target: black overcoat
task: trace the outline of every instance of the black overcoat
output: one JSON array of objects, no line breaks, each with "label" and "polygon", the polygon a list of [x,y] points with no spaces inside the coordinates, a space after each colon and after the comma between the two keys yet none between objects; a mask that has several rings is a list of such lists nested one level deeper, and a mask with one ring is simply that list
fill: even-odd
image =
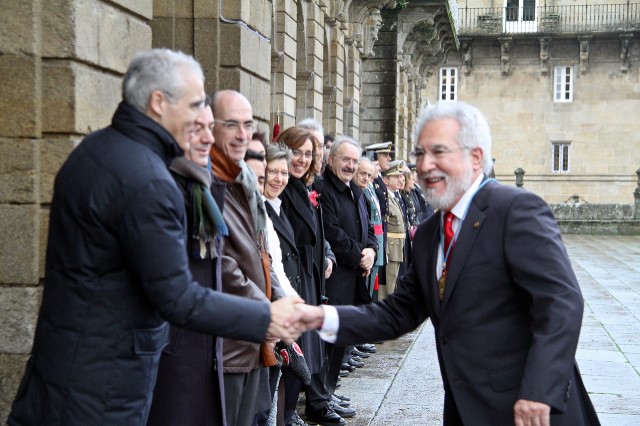
[{"label": "black overcoat", "polygon": [[[292,286],[305,301],[310,304],[317,304],[316,286],[305,275],[295,241],[292,227],[283,211],[279,216],[269,202],[265,202],[266,209],[278,236],[282,254],[282,260],[284,271]],[[311,374],[320,372],[324,358],[324,345],[317,331],[313,330],[302,334],[298,342],[303,350],[304,356]]]},{"label": "black overcoat", "polygon": [[183,198],[168,170],[168,165],[182,152],[173,137],[156,122],[123,101],[114,115],[111,126],[89,135],[71,154],[56,176],[52,201],[42,301],[31,355],[8,420],[9,425],[38,424],[113,424],[144,425],[147,420],[161,352],[168,341],[169,332],[168,321],[200,332],[260,342],[264,339],[270,319],[268,304],[241,299],[215,292],[195,283],[189,270],[184,241],[186,221]]},{"label": "black overcoat", "polygon": [[337,265],[331,276],[326,280],[326,291],[329,304],[335,305],[367,303],[371,301],[362,272],[359,266],[363,249],[372,248],[377,252],[378,247],[373,227],[369,225],[369,211],[364,194],[360,188],[352,182],[348,185],[342,182],[328,167],[323,174],[323,180],[314,185],[314,189],[320,193],[319,202],[323,209],[323,221],[326,237],[337,259]]}]

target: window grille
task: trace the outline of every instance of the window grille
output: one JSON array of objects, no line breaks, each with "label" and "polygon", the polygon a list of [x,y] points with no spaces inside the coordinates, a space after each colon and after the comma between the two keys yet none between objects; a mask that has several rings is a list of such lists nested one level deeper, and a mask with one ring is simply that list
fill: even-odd
[{"label": "window grille", "polygon": [[552,152],[553,157],[552,161],[553,167],[552,171],[555,173],[569,173],[570,169],[570,143],[553,143],[552,146],[553,154]]},{"label": "window grille", "polygon": [[441,67],[440,70],[440,90],[439,99],[445,101],[457,101],[457,85],[458,67]]},{"label": "window grille", "polygon": [[573,98],[574,75],[572,66],[556,66],[554,69],[554,102],[572,102]]}]

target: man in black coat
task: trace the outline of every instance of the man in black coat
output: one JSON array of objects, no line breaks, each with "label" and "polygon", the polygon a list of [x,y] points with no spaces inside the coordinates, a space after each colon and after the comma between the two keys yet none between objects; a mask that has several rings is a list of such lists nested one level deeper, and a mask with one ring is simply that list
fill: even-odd
[{"label": "man in black coat", "polygon": [[380,302],[359,307],[304,307],[310,327],[321,325],[327,339],[341,345],[366,340],[394,338],[414,329],[429,317],[434,327],[437,351],[444,387],[444,422],[445,426],[472,425],[538,425],[542,426],[599,425],[598,419],[582,381],[575,360],[584,306],[583,299],[557,224],[548,205],[540,197],[521,189],[501,185],[487,176],[491,168],[491,139],[488,122],[477,109],[461,102],[440,103],[425,110],[418,124],[416,153],[418,173],[428,202],[440,211],[418,227],[413,241],[416,258],[394,294]]},{"label": "man in black coat", "polygon": [[298,335],[288,324],[293,310],[292,300],[274,304],[246,300],[215,292],[194,282],[189,270],[184,241],[186,221],[183,198],[168,170],[168,165],[188,148],[196,116],[204,105],[204,77],[200,65],[190,56],[163,48],[137,54],[131,63],[123,81],[123,100],[114,115],[111,126],[91,134],[74,150],[57,175],[51,207],[44,289],[31,357],[8,419],[8,425],[39,424],[146,424],[161,351],[168,341],[170,330],[166,321],[199,332],[260,342],[270,333],[290,341]]},{"label": "man in black coat", "polygon": [[[352,180],[356,172],[361,152],[359,144],[352,139],[345,137],[337,137],[331,148],[323,178],[314,188],[320,195],[319,199],[324,213],[323,220],[325,235],[337,259],[337,266],[333,273],[326,281],[326,291],[329,305],[344,305],[368,303],[371,301],[366,285],[365,278],[371,271],[378,247],[373,227],[369,225],[367,204],[361,189]],[[329,351],[329,365],[326,386],[330,394],[334,393],[346,349],[346,346],[335,346]],[[311,413],[310,419],[316,421],[315,413]]]}]

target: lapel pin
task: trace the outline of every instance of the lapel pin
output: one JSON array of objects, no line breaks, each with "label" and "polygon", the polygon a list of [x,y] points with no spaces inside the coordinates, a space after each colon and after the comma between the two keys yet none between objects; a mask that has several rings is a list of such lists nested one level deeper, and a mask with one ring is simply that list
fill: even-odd
[{"label": "lapel pin", "polygon": [[478,228],[480,226],[480,222],[479,221],[475,221],[477,222],[474,222],[473,226],[474,228]]}]

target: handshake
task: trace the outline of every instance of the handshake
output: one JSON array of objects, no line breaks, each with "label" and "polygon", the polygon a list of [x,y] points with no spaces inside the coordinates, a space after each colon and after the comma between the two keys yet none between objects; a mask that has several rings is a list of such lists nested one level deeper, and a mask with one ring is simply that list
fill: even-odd
[{"label": "handshake", "polygon": [[283,340],[286,344],[290,344],[294,341],[304,332],[309,330],[321,328],[324,320],[324,311],[322,307],[318,306],[305,305],[303,300],[299,297],[291,296],[283,298],[271,303],[271,320],[267,332],[267,339]]}]

